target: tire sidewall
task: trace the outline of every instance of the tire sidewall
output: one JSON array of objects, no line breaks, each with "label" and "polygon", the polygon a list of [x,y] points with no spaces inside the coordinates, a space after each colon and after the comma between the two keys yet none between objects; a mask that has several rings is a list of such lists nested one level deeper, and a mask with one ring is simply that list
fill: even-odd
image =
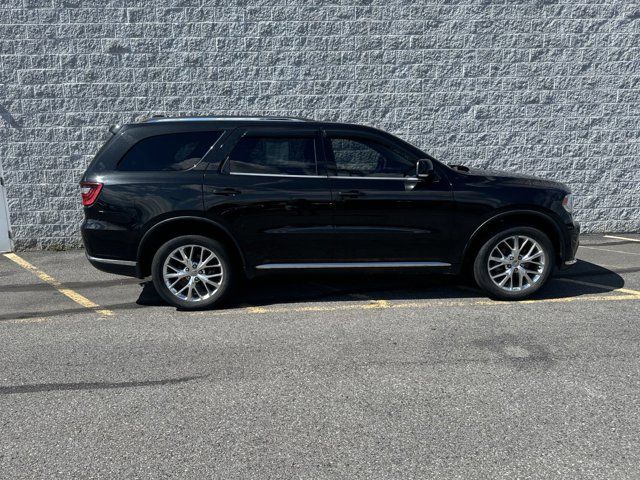
[{"label": "tire sidewall", "polygon": [[[529,296],[540,289],[546,282],[554,269],[555,263],[555,252],[551,242],[546,234],[536,228],[530,227],[513,227],[504,230],[496,234],[487,240],[479,250],[474,262],[474,277],[479,286],[488,293],[491,297],[504,300],[515,300],[524,298]],[[489,275],[487,267],[488,257],[495,246],[504,239],[517,234],[527,236],[537,241],[541,246],[544,251],[545,257],[545,268],[541,278],[534,286],[523,291],[510,292],[503,290],[493,283]]]},{"label": "tire sidewall", "polygon": [[[234,278],[234,274],[231,261],[227,251],[221,243],[208,237],[193,235],[187,235],[172,239],[163,244],[156,252],[153,259],[151,271],[154,286],[161,297],[168,303],[181,309],[190,310],[196,310],[208,308],[216,305],[220,305],[227,297],[233,284]],[[220,261],[223,269],[223,277],[222,282],[217,291],[209,298],[201,302],[193,303],[182,300],[173,295],[164,283],[163,274],[163,269],[166,258],[170,253],[181,246],[189,244],[200,245],[209,249],[214,252]]]}]

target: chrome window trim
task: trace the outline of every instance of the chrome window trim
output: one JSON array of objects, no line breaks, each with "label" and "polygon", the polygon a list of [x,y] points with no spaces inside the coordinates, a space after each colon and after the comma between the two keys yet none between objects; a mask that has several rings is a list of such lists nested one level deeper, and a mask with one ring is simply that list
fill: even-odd
[{"label": "chrome window trim", "polygon": [[255,267],[260,270],[283,269],[288,269],[341,268],[404,268],[427,267],[450,267],[451,263],[439,262],[328,262],[326,263],[278,263],[262,264]]},{"label": "chrome window trim", "polygon": [[305,178],[330,178],[345,179],[368,180],[392,180],[415,181],[419,181],[418,177],[367,177],[345,176],[335,176],[327,175],[323,176],[319,175],[304,175],[282,174],[254,173],[229,172],[228,175],[251,176],[282,177]]},{"label": "chrome window trim", "polygon": [[112,259],[108,259],[90,256],[86,255],[89,260],[92,261],[100,263],[119,265],[128,266],[137,266],[137,262],[136,261],[132,261]]},{"label": "chrome window trim", "polygon": [[328,178],[327,176],[313,175],[304,175],[282,174],[255,173],[231,172],[229,172],[229,175],[248,176],[254,176],[277,177],[281,177],[304,178]]}]

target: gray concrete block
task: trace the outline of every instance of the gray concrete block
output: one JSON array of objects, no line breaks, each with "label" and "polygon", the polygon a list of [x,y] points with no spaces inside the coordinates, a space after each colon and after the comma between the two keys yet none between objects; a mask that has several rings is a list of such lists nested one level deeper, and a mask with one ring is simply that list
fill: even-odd
[{"label": "gray concrete block", "polygon": [[576,194],[576,215],[586,231],[637,231],[640,227],[640,133],[638,8],[621,0],[596,5],[570,0],[562,4],[537,2],[479,4],[467,0],[453,4],[413,4],[372,0],[354,5],[347,2],[320,2],[313,5],[297,0],[277,4],[267,0],[249,2],[142,0],[132,3],[119,0],[9,0],[0,11],[0,159],[5,172],[11,219],[18,247],[54,247],[79,245],[78,225],[81,217],[77,178],[105,139],[108,124],[136,120],[157,112],[168,114],[275,114],[364,123],[389,130],[448,162],[534,173],[568,183]]}]

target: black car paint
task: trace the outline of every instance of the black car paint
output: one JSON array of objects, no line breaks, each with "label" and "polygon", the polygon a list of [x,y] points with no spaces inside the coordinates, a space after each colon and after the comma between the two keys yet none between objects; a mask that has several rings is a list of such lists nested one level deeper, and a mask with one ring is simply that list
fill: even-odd
[{"label": "black car paint", "polygon": [[332,198],[326,175],[304,176],[235,175],[228,172],[228,165],[224,162],[238,139],[249,133],[277,136],[302,135],[315,138],[316,160],[320,162],[320,174],[324,174],[320,129],[302,125],[296,129],[277,127],[239,126],[219,148],[212,159],[214,163],[207,170],[204,177],[204,193],[203,198],[205,215],[209,220],[222,223],[232,233],[245,257],[245,261],[251,266],[261,264],[291,261],[312,262],[330,259],[333,253]]},{"label": "black car paint", "polygon": [[514,216],[535,216],[552,225],[560,240],[558,247],[560,264],[573,259],[577,248],[577,237],[579,233],[579,226],[562,205],[562,200],[570,190],[567,186],[557,182],[549,181],[529,176],[476,169],[469,169],[468,173],[458,171],[452,178],[452,187],[456,204],[456,227],[457,239],[454,243],[456,251],[460,249],[463,244],[468,245],[468,241],[480,227],[490,220],[496,220],[507,215]]},{"label": "black car paint", "polygon": [[[575,256],[579,227],[561,205],[569,189],[561,184],[532,177],[471,169],[458,169],[447,167],[420,150],[389,134],[369,127],[318,122],[244,121],[173,121],[124,125],[109,141],[89,167],[82,180],[102,182],[104,186],[96,202],[90,207],[86,207],[82,233],[88,257],[136,263],[136,267],[92,261],[93,265],[102,270],[142,277],[149,273],[139,262],[144,250],[144,239],[151,237],[157,225],[166,225],[177,219],[196,219],[216,225],[230,236],[241,252],[246,273],[253,276],[257,265],[274,262],[381,261],[436,261],[452,264],[438,271],[457,273],[474,237],[486,223],[505,215],[515,218],[534,215],[553,225],[559,239],[558,256],[561,265]],[[329,175],[327,159],[329,153],[323,132],[337,129],[374,137],[411,153],[417,158],[430,158],[434,166],[434,177],[428,180],[337,177]],[[225,166],[226,157],[237,140],[249,129],[262,129],[278,133],[304,130],[316,137],[319,175],[315,177],[251,175],[230,175]],[[115,170],[118,161],[137,141],[150,136],[193,130],[225,132],[192,170],[172,172],[127,172]]]}]

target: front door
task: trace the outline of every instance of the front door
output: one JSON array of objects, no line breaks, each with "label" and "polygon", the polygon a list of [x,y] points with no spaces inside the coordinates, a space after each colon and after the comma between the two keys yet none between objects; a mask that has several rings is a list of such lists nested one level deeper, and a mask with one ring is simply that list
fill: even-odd
[{"label": "front door", "polygon": [[319,130],[310,128],[283,129],[277,128],[256,127],[236,130],[225,143],[227,147],[220,155],[221,165],[205,174],[204,191],[205,211],[212,220],[221,221],[239,243],[249,265],[260,268],[277,268],[284,264],[328,261],[333,256],[332,239],[332,212],[331,195],[327,177],[320,153]]},{"label": "front door", "polygon": [[423,262],[450,263],[452,257],[449,246],[454,207],[451,188],[444,172],[436,172],[436,178],[429,180],[416,179],[416,162],[419,157],[384,137],[368,132],[357,132],[346,130],[327,130],[325,144],[328,154],[328,171],[335,204],[334,220],[336,236],[336,258],[342,261],[381,262]]}]

